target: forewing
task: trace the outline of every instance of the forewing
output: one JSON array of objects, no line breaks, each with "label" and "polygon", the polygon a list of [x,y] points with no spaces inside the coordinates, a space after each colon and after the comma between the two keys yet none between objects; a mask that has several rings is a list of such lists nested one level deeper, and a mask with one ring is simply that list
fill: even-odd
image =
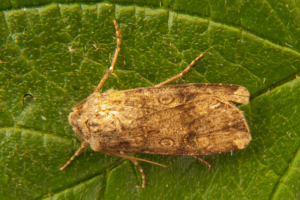
[{"label": "forewing", "polygon": [[[196,90],[198,84],[193,84],[193,89],[190,84],[185,87],[173,87],[167,86],[159,88],[146,88],[114,92],[105,95],[106,100],[101,101],[104,112],[101,120],[103,123],[99,125],[90,126],[94,140],[102,149],[157,154],[198,155],[203,155],[231,151],[245,148],[251,139],[247,123],[242,111],[232,104],[227,101],[229,95],[225,95],[222,91],[210,93],[204,90]],[[236,96],[233,91],[231,95]]]}]

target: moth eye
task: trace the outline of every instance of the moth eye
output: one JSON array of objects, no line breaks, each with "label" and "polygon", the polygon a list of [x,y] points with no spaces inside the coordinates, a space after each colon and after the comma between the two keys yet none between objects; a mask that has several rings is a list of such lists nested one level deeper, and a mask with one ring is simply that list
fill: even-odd
[{"label": "moth eye", "polygon": [[173,97],[168,95],[169,96],[165,95],[164,96],[160,96],[158,99],[158,101],[162,104],[167,105],[173,102],[174,100],[174,98]]},{"label": "moth eye", "polygon": [[160,143],[162,146],[167,147],[172,147],[174,145],[174,141],[173,140],[168,138],[165,138],[161,140]]}]

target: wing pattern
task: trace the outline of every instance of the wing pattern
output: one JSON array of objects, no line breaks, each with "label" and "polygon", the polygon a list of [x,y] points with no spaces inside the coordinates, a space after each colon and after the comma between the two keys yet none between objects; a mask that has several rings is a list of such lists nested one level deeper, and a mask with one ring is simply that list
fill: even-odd
[{"label": "wing pattern", "polygon": [[[244,87],[233,85],[207,84],[186,84],[184,85],[177,85],[163,86],[158,88],[152,87],[118,91],[111,90],[105,93],[94,93],[82,104],[74,108],[74,112],[69,116],[72,118],[74,130],[77,135],[90,143],[92,149],[97,151],[101,150],[134,152],[156,154],[191,155],[204,155],[231,151],[245,148],[251,140],[248,126],[243,112],[228,101],[233,101],[246,104],[249,98],[249,93]],[[85,109],[85,113],[80,111]]]}]

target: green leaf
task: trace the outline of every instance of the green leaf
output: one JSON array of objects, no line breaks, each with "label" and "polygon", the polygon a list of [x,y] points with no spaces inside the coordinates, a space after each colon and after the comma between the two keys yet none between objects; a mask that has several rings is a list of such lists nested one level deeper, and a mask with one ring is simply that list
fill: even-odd
[{"label": "green leaf", "polygon": [[[296,1],[200,1],[128,1],[121,4],[105,3],[85,3],[81,1],[60,4],[47,1],[7,0],[0,2],[0,114],[1,162],[0,193],[1,199],[219,199],[298,199],[300,188],[300,120],[299,116],[300,100],[300,82],[297,76],[300,69],[300,28],[300,4]],[[72,107],[90,95],[108,68],[116,46],[115,30],[111,20],[117,19],[122,35],[121,51],[114,72],[116,76],[110,76],[101,91],[113,88],[118,90],[155,85],[179,73],[195,58],[204,51],[204,58],[196,64],[190,72],[172,84],[205,82],[243,85],[251,92],[251,102],[247,105],[239,107],[245,111],[253,139],[245,150],[206,156],[206,160],[213,166],[209,169],[202,163],[190,157],[134,154],[138,157],[167,165],[166,168],[143,162],[139,162],[146,174],[146,189],[141,188],[142,180],[139,170],[129,161],[86,149],[63,171],[59,170],[79,148],[80,144],[67,120]]]}]

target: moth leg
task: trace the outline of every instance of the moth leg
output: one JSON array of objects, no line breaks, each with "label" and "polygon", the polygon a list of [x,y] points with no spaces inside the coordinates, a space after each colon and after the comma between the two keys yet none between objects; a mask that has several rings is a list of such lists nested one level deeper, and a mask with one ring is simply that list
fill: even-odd
[{"label": "moth leg", "polygon": [[159,84],[154,86],[155,87],[159,87],[169,83],[181,77],[190,70],[195,63],[203,57],[203,53],[201,53],[198,57],[191,62],[186,69],[179,74]]},{"label": "moth leg", "polygon": [[196,158],[197,159],[201,162],[205,164],[210,168],[211,166],[208,162],[204,160],[204,159],[197,156],[190,156]]},{"label": "moth leg", "polygon": [[77,151],[70,159],[64,166],[60,168],[60,170],[64,170],[75,158],[75,156],[76,158],[87,145],[88,147],[88,143],[87,142],[83,142],[82,141],[81,146]]},{"label": "moth leg", "polygon": [[120,51],[121,40],[121,36],[120,32],[118,28],[118,24],[117,24],[116,20],[113,20],[113,21],[115,28],[116,32],[117,44],[115,52],[111,63],[111,66],[108,71],[106,71],[105,75],[103,77],[97,87],[95,88],[94,93],[99,91],[108,77],[109,77],[111,73],[112,74],[114,67],[116,63],[117,58]]},{"label": "moth leg", "polygon": [[[128,156],[129,158],[132,162],[134,164],[138,167],[142,177],[142,188],[145,188],[145,179],[146,177],[143,169],[135,159],[136,158],[132,157],[131,158]],[[123,151],[119,151],[121,152],[119,153],[127,156]]]}]

